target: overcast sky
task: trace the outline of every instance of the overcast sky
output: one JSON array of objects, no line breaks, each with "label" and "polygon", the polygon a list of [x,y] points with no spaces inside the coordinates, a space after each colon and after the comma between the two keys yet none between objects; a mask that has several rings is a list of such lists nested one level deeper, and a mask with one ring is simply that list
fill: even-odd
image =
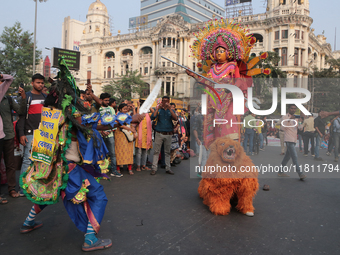
[{"label": "overcast sky", "polygon": [[[89,6],[94,0],[47,0],[46,2],[38,3],[37,43],[38,49],[42,50],[44,55],[50,55],[50,52],[44,48],[61,47],[61,36],[62,24],[65,17],[69,16],[73,19],[76,19],[85,22]],[[320,34],[324,31],[327,38],[327,42],[331,44],[334,51],[335,26],[338,26],[337,31],[338,37],[336,49],[340,51],[340,17],[338,13],[340,9],[340,0],[310,0],[310,15],[314,20],[311,27],[315,29],[315,34]],[[34,31],[34,20],[35,4],[34,0],[1,0],[1,17],[0,27],[1,33],[5,26],[13,26],[16,21],[20,22],[25,30]],[[127,0],[123,1],[115,0],[101,0],[106,6],[114,24],[113,33],[115,35],[119,29],[124,33],[128,33],[128,25],[129,17],[140,16],[140,0]],[[260,13],[264,13],[266,5],[264,0],[253,0],[253,4],[254,14]],[[223,7],[225,0],[212,0]]]}]

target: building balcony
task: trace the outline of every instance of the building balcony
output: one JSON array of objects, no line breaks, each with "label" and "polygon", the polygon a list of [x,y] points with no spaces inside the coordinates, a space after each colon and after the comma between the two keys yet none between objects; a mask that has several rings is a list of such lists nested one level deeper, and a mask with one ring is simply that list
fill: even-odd
[{"label": "building balcony", "polygon": [[264,43],[262,42],[256,42],[254,45],[253,49],[257,51],[264,50]]},{"label": "building balcony", "polygon": [[171,53],[178,54],[179,50],[178,52],[178,49],[170,47],[166,47],[164,48],[160,48],[160,52],[164,54],[165,53]]},{"label": "building balcony", "polygon": [[126,56],[121,56],[120,58],[121,62],[124,61],[132,61],[133,60],[133,56],[129,55],[124,55]]},{"label": "building balcony", "polygon": [[110,63],[108,64],[115,63],[115,58],[108,58],[110,59],[106,58],[104,59],[104,63]]},{"label": "building balcony", "polygon": [[265,20],[267,16],[266,14],[257,14],[255,15],[243,16],[236,18],[238,22],[248,22],[261,20]]},{"label": "building balcony", "polygon": [[140,54],[139,57],[140,60],[150,60],[151,62],[153,55],[154,54],[149,53],[151,54]]},{"label": "building balcony", "polygon": [[179,72],[179,68],[177,67],[158,67],[160,68],[156,68],[156,71],[155,69],[154,74],[157,75],[155,76],[164,74],[169,73],[178,74]]},{"label": "building balcony", "polygon": [[305,9],[284,9],[282,10],[275,10],[274,12],[274,16],[283,15],[294,15],[292,14],[299,15],[305,15],[309,16],[310,13],[309,10]]}]

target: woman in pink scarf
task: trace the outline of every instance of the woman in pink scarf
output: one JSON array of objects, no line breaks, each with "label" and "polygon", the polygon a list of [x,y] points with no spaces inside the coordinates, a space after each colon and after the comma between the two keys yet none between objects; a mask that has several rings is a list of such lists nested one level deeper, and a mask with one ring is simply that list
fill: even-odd
[{"label": "woman in pink scarf", "polygon": [[[146,167],[147,154],[148,150],[152,148],[152,124],[151,119],[149,114],[146,114],[144,119],[140,122],[138,127],[136,128],[138,132],[138,140],[137,138],[135,142],[136,152],[136,161],[137,167],[136,171],[147,170],[151,170],[150,168]],[[138,103],[137,112],[139,112],[140,105],[144,103],[144,100],[140,100]]]}]

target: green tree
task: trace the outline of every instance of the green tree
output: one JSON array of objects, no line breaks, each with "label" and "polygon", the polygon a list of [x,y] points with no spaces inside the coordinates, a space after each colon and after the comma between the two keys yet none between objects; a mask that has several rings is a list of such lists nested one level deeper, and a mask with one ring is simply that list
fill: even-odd
[{"label": "green tree", "polygon": [[331,111],[335,111],[340,109],[339,96],[340,98],[340,76],[339,72],[334,69],[339,69],[340,65],[340,59],[332,59],[327,62],[331,65],[328,69],[319,70],[315,67],[309,77],[309,86],[312,93],[313,107],[312,112],[318,112],[318,110]]},{"label": "green tree", "polygon": [[[271,71],[270,75],[260,74],[253,76],[254,90],[253,94],[261,100],[261,109],[270,109],[272,105],[272,88],[274,87],[278,88],[278,103],[275,114],[280,114],[281,110],[281,87],[285,87],[287,81],[286,77],[287,77],[286,73],[281,70],[278,64],[281,58],[276,52],[268,52],[268,57],[264,60],[258,62],[254,68],[260,68],[264,69],[269,68]],[[293,98],[293,95],[287,95],[288,98]],[[263,53],[261,51],[260,55]]]},{"label": "green tree", "polygon": [[[3,73],[12,75],[15,78],[11,86],[12,87],[12,91],[18,88],[19,84],[24,83],[25,85],[29,85],[31,81],[32,74],[33,60],[33,50],[34,46],[33,39],[33,34],[23,30],[20,23],[16,22],[13,27],[5,27],[0,37],[0,71]],[[36,51],[36,64],[37,66],[41,57],[41,51]]]},{"label": "green tree", "polygon": [[111,94],[112,96],[118,100],[122,100],[124,99],[131,100],[133,94],[136,94],[140,96],[147,89],[148,89],[147,85],[142,79],[142,78],[141,74],[138,74],[138,70],[134,70],[136,71],[127,71],[126,75],[119,76],[112,80],[110,84],[111,85],[108,85],[104,86],[104,92]]}]

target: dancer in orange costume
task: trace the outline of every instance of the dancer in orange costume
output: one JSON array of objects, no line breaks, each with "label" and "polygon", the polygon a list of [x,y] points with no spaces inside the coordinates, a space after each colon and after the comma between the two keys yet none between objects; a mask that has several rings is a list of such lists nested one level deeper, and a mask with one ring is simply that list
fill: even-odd
[{"label": "dancer in orange costume", "polygon": [[211,212],[216,215],[225,215],[229,214],[231,207],[230,201],[234,196],[238,201],[236,208],[242,213],[248,216],[254,216],[253,198],[255,196],[259,186],[257,177],[258,175],[254,165],[249,157],[247,156],[239,142],[233,140],[228,138],[218,138],[210,147],[211,151],[202,175],[203,178],[199,185],[198,192],[201,198],[203,198],[203,203],[208,206]]}]

